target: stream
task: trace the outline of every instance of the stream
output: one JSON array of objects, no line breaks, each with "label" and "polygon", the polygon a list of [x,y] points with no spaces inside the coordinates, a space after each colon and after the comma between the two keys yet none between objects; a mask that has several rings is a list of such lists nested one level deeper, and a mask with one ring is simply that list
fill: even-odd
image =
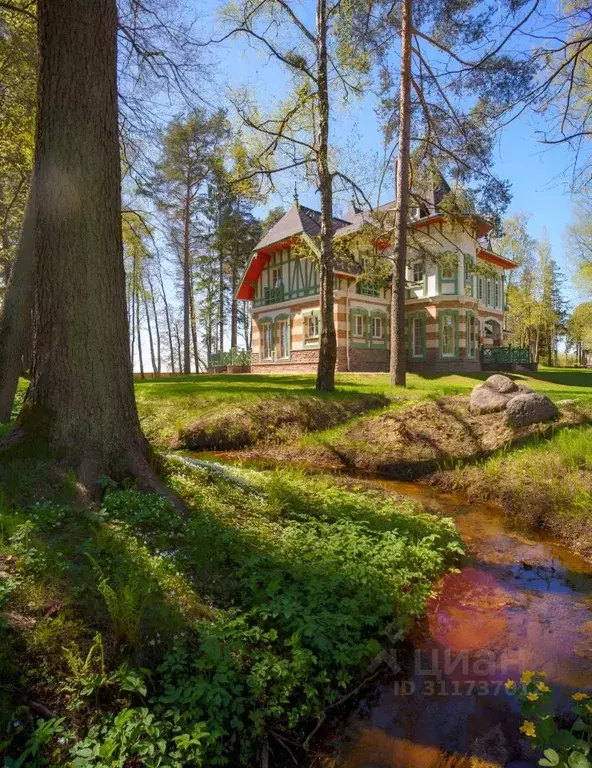
[{"label": "stream", "polygon": [[458,573],[443,577],[438,597],[429,603],[425,627],[410,638],[404,651],[391,663],[392,677],[380,683],[360,702],[332,743],[335,768],[428,768],[476,765],[468,756],[500,765],[518,766],[536,765],[537,761],[527,745],[518,738],[521,719],[516,702],[502,684],[509,678],[517,680],[524,669],[544,670],[547,683],[552,686],[559,714],[569,712],[572,692],[592,688],[592,567],[578,556],[544,538],[539,532],[518,532],[500,511],[486,505],[469,504],[459,495],[439,494],[428,486],[374,479],[372,485],[420,502],[433,511],[453,518],[469,552]]},{"label": "stream", "polygon": [[508,677],[518,680],[524,669],[545,671],[547,684],[551,685],[559,717],[569,714],[572,694],[580,689],[592,694],[592,565],[535,531],[519,531],[502,512],[490,506],[470,503],[460,495],[440,493],[425,485],[372,478],[369,485],[423,504],[431,511],[453,518],[468,550],[458,573],[443,576],[436,597],[430,601],[424,626],[409,636],[403,648],[385,657],[384,674],[368,685],[347,717],[325,729],[322,752],[311,765],[340,768],[473,768],[490,763],[515,767],[537,765],[537,758],[518,732],[522,719],[515,699],[503,686]]}]

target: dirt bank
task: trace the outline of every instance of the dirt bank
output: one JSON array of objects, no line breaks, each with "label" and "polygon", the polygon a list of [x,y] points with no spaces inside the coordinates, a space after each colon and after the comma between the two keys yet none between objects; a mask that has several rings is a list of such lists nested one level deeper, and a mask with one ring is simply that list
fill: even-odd
[{"label": "dirt bank", "polygon": [[485,501],[499,505],[507,515],[517,518],[526,525],[546,530],[571,549],[592,557],[592,447],[591,412],[572,403],[563,405],[558,420],[518,429],[507,426],[501,413],[473,416],[468,411],[468,396],[453,396],[388,410],[357,419],[339,429],[282,445],[259,445],[252,450],[235,454],[230,457],[300,463],[305,467],[366,472],[397,480],[422,480],[444,491],[461,491],[472,501]]},{"label": "dirt bank", "polygon": [[438,470],[447,469],[481,460],[499,449],[527,442],[536,436],[547,437],[566,427],[587,423],[592,415],[574,405],[565,407],[556,421],[519,428],[512,428],[505,423],[502,412],[475,416],[468,412],[468,396],[453,396],[434,400],[428,400],[397,409],[392,409],[356,420],[342,429],[300,443],[277,446],[264,446],[250,453],[252,457],[300,460],[330,468],[341,469],[357,469],[401,480],[417,479],[431,474]]},{"label": "dirt bank", "polygon": [[193,450],[234,450],[261,443],[271,445],[297,439],[309,432],[331,428],[361,414],[387,406],[390,402],[387,398],[379,395],[359,394],[350,398],[333,400],[311,397],[271,397],[236,406],[200,419],[179,431],[178,447]]}]

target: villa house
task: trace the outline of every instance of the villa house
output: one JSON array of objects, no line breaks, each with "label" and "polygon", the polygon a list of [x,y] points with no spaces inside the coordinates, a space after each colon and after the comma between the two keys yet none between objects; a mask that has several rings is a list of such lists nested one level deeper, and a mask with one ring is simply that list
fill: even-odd
[{"label": "villa house", "polygon": [[[448,216],[437,207],[448,188],[443,178],[439,188],[432,191],[431,202],[414,207],[410,221],[412,229],[407,258],[406,339],[410,371],[471,371],[487,367],[488,351],[504,345],[505,273],[517,265],[491,251],[486,239],[492,225],[478,215]],[[317,364],[320,340],[319,283],[315,237],[320,233],[320,213],[297,203],[272,228],[257,245],[245,271],[235,297],[253,302],[251,372],[315,372]],[[343,217],[334,219],[334,236],[337,247],[334,314],[338,347],[337,371],[387,371],[389,364],[390,289],[387,281],[370,281],[364,275],[365,260],[388,256],[388,247],[380,238],[376,215],[354,209]],[[392,204],[382,207],[382,211],[394,210]]]}]

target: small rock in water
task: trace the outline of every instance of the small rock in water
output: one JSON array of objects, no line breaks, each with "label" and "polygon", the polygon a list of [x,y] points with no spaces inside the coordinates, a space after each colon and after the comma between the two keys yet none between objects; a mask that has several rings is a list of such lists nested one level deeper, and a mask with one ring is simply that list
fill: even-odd
[{"label": "small rock in water", "polygon": [[471,750],[472,755],[486,762],[504,766],[507,762],[509,758],[509,752],[507,744],[507,740],[499,723],[489,729],[485,735],[475,740]]}]

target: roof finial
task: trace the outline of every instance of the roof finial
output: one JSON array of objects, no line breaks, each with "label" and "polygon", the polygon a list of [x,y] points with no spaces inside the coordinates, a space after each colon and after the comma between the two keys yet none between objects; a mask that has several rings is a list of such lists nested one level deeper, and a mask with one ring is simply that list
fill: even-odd
[{"label": "roof finial", "polygon": [[294,184],[294,202],[297,208],[298,206],[299,208],[299,200],[298,195],[296,181]]}]

